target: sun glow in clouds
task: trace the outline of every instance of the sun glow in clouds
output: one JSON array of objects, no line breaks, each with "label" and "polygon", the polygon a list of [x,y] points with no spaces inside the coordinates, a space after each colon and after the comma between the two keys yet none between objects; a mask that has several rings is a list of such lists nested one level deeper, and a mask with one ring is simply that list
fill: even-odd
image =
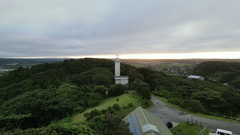
[{"label": "sun glow in clouds", "polygon": [[[120,58],[123,59],[189,59],[193,58],[210,59],[240,59],[240,52],[209,52],[207,53],[184,53],[160,54],[119,54]],[[83,58],[87,57],[92,58],[115,58],[115,57],[114,53],[113,55],[101,55],[83,56],[71,56],[68,58]]]}]

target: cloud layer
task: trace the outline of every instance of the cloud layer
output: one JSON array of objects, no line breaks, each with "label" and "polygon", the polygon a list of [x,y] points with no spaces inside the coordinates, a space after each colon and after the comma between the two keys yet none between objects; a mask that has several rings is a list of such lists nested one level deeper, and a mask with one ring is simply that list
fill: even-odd
[{"label": "cloud layer", "polygon": [[228,1],[222,0],[188,0],[174,1],[152,0],[148,1],[140,0],[103,0],[99,1],[79,0],[53,0],[49,1],[43,0],[23,0],[19,1],[15,0],[0,0],[0,57],[54,57],[77,56],[103,55],[124,54],[134,54],[189,53],[220,52],[240,52],[240,8],[239,10],[240,0],[234,0]]}]

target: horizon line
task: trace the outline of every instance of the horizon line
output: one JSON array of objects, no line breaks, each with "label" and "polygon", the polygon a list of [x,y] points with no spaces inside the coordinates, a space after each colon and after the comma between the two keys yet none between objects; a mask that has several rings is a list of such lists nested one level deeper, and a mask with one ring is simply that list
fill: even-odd
[{"label": "horizon line", "polygon": [[[4,57],[0,58],[1,59],[83,59],[88,58],[103,59],[115,59],[115,57],[108,58],[100,57]],[[151,60],[169,60],[167,59],[172,60],[179,60],[183,59],[181,60],[190,59],[240,59],[240,58],[119,58],[122,59],[136,59]]]},{"label": "horizon line", "polygon": [[[201,52],[197,53],[176,53],[166,54],[168,53],[160,54],[120,54],[119,57],[121,59],[240,59],[240,52]],[[80,58],[97,58],[108,59],[112,59],[116,58],[116,54],[100,54],[98,55],[85,55],[59,56],[40,57],[36,56],[28,57],[2,57],[5,58],[9,58],[28,59],[32,59],[57,58],[73,59]]]}]

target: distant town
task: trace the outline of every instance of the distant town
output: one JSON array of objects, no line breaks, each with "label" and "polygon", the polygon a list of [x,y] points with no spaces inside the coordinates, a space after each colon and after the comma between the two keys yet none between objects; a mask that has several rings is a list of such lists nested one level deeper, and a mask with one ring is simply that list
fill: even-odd
[{"label": "distant town", "polygon": [[27,68],[31,68],[33,66],[40,64],[47,63],[51,63],[65,60],[63,59],[56,59],[58,58],[54,59],[12,59],[4,58],[0,58],[0,75],[6,74],[18,68],[19,67]]},{"label": "distant town", "polygon": [[238,59],[171,59],[153,60],[136,60],[138,59],[132,60],[128,60],[124,59],[126,60],[122,60],[122,62],[129,64],[136,67],[146,67],[157,71],[161,71],[167,74],[170,74],[180,76],[188,76],[193,73],[193,69],[199,64],[206,61],[215,61],[234,62],[240,62],[240,60]]},{"label": "distant town", "polygon": [[132,65],[136,67],[146,67],[157,71],[161,71],[165,73],[170,74],[181,76],[187,76],[193,73],[192,72],[192,71],[194,67],[198,64],[199,64],[198,62],[194,63],[188,63],[172,62],[155,62],[157,61],[153,62],[154,61],[150,62],[142,61],[140,62],[125,62],[128,64]]}]

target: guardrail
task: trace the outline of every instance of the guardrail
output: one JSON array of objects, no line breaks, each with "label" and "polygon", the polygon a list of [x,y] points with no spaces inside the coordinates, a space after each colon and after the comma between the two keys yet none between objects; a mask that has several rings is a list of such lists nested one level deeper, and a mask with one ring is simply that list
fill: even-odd
[{"label": "guardrail", "polygon": [[199,133],[199,135],[203,135],[204,134],[207,127],[207,125],[205,122],[204,126],[202,122],[198,122],[197,120],[195,121],[193,120],[193,116],[191,116],[191,120],[190,121],[188,117],[187,122],[190,122],[197,125],[202,126],[204,127],[202,129]]},{"label": "guardrail", "polygon": [[198,120],[194,121],[193,118],[193,116],[191,116],[191,120],[189,121],[189,118],[187,118],[187,122],[191,122],[191,123],[201,126],[208,125],[206,123],[203,125],[203,123],[201,122],[196,121]]},{"label": "guardrail", "polygon": [[223,115],[223,119],[225,120],[226,119],[233,121],[235,121],[240,122],[240,118],[231,117]]},{"label": "guardrail", "polygon": [[204,128],[200,131],[199,135],[203,135],[204,134],[207,127],[206,123],[203,127]]}]

